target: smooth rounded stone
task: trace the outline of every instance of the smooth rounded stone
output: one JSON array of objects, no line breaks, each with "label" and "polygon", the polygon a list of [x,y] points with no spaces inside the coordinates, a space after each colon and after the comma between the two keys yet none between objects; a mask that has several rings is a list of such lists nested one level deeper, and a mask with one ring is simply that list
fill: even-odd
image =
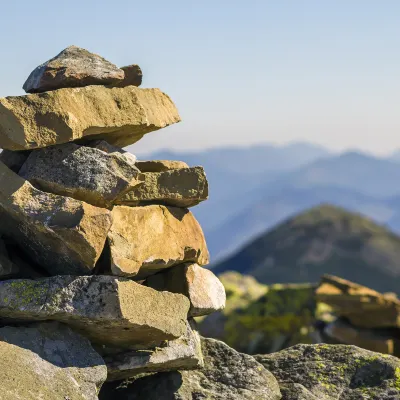
[{"label": "smooth rounded stone", "polygon": [[99,395],[99,400],[157,400],[161,399],[170,400],[190,400],[199,399],[222,400],[278,400],[282,398],[276,378],[251,356],[239,353],[220,341],[202,338],[201,342],[204,359],[204,368],[200,370],[190,371],[163,372],[120,383],[105,383]]},{"label": "smooth rounded stone", "polygon": [[148,160],[146,161],[136,161],[136,165],[141,172],[163,172],[178,169],[182,169],[189,168],[188,164],[182,161],[166,160]]},{"label": "smooth rounded stone", "polygon": [[108,243],[110,250],[111,271],[113,275],[131,277],[140,280],[172,266],[187,262],[195,262],[201,265],[206,265],[209,261],[209,255],[202,229],[192,213],[185,209],[158,205],[152,205],[141,207],[115,206],[111,213],[113,222],[108,235]]},{"label": "smooth rounded stone", "polygon": [[13,172],[0,161],[0,214],[2,223],[0,225],[0,234],[5,235],[17,242],[32,259],[51,274],[91,274],[102,252],[111,223],[111,215],[109,210],[98,208],[86,203],[67,197],[46,193],[35,188],[28,182]]},{"label": "smooth rounded stone", "polygon": [[283,395],[282,400],[301,400],[305,399],[332,400],[350,400],[369,399],[373,400],[392,399],[400,399],[399,375],[400,367],[400,359],[391,356],[373,352],[353,346],[341,345],[328,345],[324,344],[310,345],[300,344],[276,353],[254,356],[258,361],[275,376],[279,383]]},{"label": "smooth rounded stone", "polygon": [[0,154],[0,162],[4,163],[7,167],[13,171],[13,172],[18,173],[22,166],[25,162],[29,156],[30,152],[31,151],[18,151],[2,150]]},{"label": "smooth rounded stone", "polygon": [[87,337],[95,343],[129,349],[144,349],[160,345],[163,341],[177,339],[186,332],[186,320],[190,304],[186,296],[165,292],[159,292],[130,280],[108,276],[86,276],[78,277],[65,275],[33,280],[20,279],[0,282],[0,318],[10,321],[30,321],[53,320],[66,323]]},{"label": "smooth rounded stone", "polygon": [[77,46],[69,46],[53,58],[40,65],[33,70],[24,84],[23,89],[29,93],[37,93],[49,91],[62,88],[67,88],[82,87],[90,85],[105,85],[116,84],[123,81],[125,77],[124,71],[102,57]]},{"label": "smooth rounded stone", "polygon": [[176,107],[169,97],[158,89],[142,89],[132,86],[128,86],[124,88],[109,88],[102,86],[88,86],[81,88],[66,88],[44,93],[21,96],[8,97],[0,99],[0,148],[12,150],[27,150],[75,141],[86,141],[103,139],[116,146],[125,147],[138,141],[148,133],[181,121]]},{"label": "smooth rounded stone", "polygon": [[369,288],[335,276],[329,275],[324,275],[319,286],[316,291],[316,297],[317,301],[327,304],[332,307],[335,313],[339,316],[347,318],[354,326],[364,328],[375,328],[400,327],[400,302],[397,298],[383,294]]},{"label": "smooth rounded stone", "polygon": [[[19,175],[26,179],[36,187],[41,190],[52,193],[71,197],[99,207],[111,207],[115,199],[131,187],[136,181],[139,171],[131,160],[118,152],[108,153],[95,147],[80,146],[74,143],[67,143],[32,151],[28,158],[20,170]],[[101,147],[101,143],[97,145]]]},{"label": "smooth rounded stone", "polygon": [[114,204],[133,206],[151,204],[161,204],[169,206],[186,208],[194,206],[208,198],[208,182],[202,167],[193,167],[195,168],[176,169],[163,172],[153,172],[141,173],[133,184],[131,189],[117,199]]},{"label": "smooth rounded stone", "polygon": [[159,291],[168,291],[174,293],[179,293],[183,294],[189,298],[191,305],[189,315],[195,317],[207,315],[225,308],[226,298],[225,289],[222,283],[211,271],[196,264],[183,264],[168,269],[155,275],[148,277],[146,281],[147,286],[151,287]]},{"label": "smooth rounded stone", "polygon": [[142,83],[143,74],[141,69],[139,65],[133,64],[121,68],[124,72],[124,79],[118,83],[114,84],[114,86],[121,87],[125,87],[131,85],[139,87]]},{"label": "smooth rounded stone", "polygon": [[107,371],[104,361],[93,349],[89,341],[66,326],[55,322],[47,322],[26,326],[13,327],[9,326],[0,328],[0,379],[1,383],[0,398],[6,400],[35,400],[39,399],[44,400],[66,399],[71,400],[98,400],[97,394],[107,375]]},{"label": "smooth rounded stone", "polygon": [[390,332],[392,330],[359,328],[353,326],[345,320],[341,318],[327,324],[324,328],[323,333],[329,337],[335,340],[339,343],[357,346],[372,351],[399,356],[400,354],[400,339],[398,336],[398,332]]},{"label": "smooth rounded stone", "polygon": [[179,338],[168,342],[162,347],[157,347],[151,350],[141,350],[125,352],[104,357],[108,370],[107,381],[121,380],[133,377],[143,373],[180,370],[191,370],[201,368],[204,366],[199,333],[193,329],[188,321],[187,323],[187,330],[185,334]]}]

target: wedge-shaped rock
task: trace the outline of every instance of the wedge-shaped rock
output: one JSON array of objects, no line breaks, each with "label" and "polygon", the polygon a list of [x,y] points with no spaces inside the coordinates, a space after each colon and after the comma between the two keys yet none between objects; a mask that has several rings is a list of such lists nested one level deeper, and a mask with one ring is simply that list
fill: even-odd
[{"label": "wedge-shaped rock", "polygon": [[400,301],[396,298],[384,295],[369,288],[331,275],[324,275],[316,292],[316,297],[319,302],[325,303],[332,307],[337,315],[347,318],[354,326],[367,328],[394,327],[400,327]]},{"label": "wedge-shaped rock", "polygon": [[180,121],[178,111],[170,98],[158,89],[142,89],[132,86],[128,86],[124,88],[108,88],[101,86],[89,86],[82,88],[62,89],[45,93],[14,97],[0,98],[0,147],[12,150],[19,150],[39,148],[79,140],[86,140],[103,139],[116,146],[123,147],[136,142],[148,132],[155,131]]},{"label": "wedge-shaped rock", "polygon": [[63,88],[83,87],[90,85],[104,85],[115,84],[124,80],[125,75],[123,70],[98,55],[76,46],[69,46],[56,56],[34,69],[23,86],[24,90],[29,93],[36,93]]},{"label": "wedge-shaped rock", "polygon": [[88,276],[84,277],[64,276],[57,276],[35,280],[10,280],[0,282],[0,317],[11,321],[15,320],[22,321],[54,320],[68,324],[95,343],[124,348],[141,349],[159,345],[165,340],[171,340],[181,337],[186,331],[186,319],[190,304],[187,298],[182,295],[165,292],[159,292],[130,280],[108,276]]},{"label": "wedge-shaped rock", "polygon": [[110,211],[90,205],[72,198],[55,195],[43,192],[35,188],[28,182],[0,163],[0,214],[1,218],[0,233],[12,238],[24,248],[25,252],[41,266],[53,274],[90,274],[102,252],[111,221]]},{"label": "wedge-shaped rock", "polygon": [[126,379],[142,373],[169,371],[178,370],[191,370],[201,368],[204,364],[201,350],[200,335],[193,329],[188,321],[187,326],[187,331],[181,338],[168,342],[164,347],[158,347],[152,350],[144,350],[130,351],[111,356],[104,357],[108,371],[107,380],[110,381]]},{"label": "wedge-shaped rock", "polygon": [[100,355],[96,353],[87,339],[74,332],[65,325],[53,322],[47,322],[23,327],[0,327],[0,375],[1,385],[0,398],[6,400],[68,399],[73,400],[98,400],[97,394],[106,378],[107,374],[107,369]]},{"label": "wedge-shaped rock", "polygon": [[225,308],[226,296],[224,287],[220,280],[211,271],[196,264],[182,264],[169,269],[149,277],[146,282],[148,286],[160,291],[166,291],[183,294],[189,298],[191,305],[189,315],[195,317],[207,315]]},{"label": "wedge-shaped rock", "polygon": [[110,248],[111,268],[113,274],[119,276],[135,277],[137,279],[142,279],[166,268],[186,262],[196,262],[201,265],[208,264],[209,256],[202,229],[192,213],[185,209],[155,205],[141,207],[115,206],[112,211],[113,223],[108,235],[108,243]]},{"label": "wedge-shaped rock", "polygon": [[162,172],[177,169],[189,168],[189,165],[182,161],[166,160],[151,160],[147,161],[136,161],[136,165],[141,172]]},{"label": "wedge-shaped rock", "polygon": [[115,84],[114,85],[114,86],[121,87],[125,87],[131,85],[136,86],[140,86],[142,83],[143,74],[141,69],[138,65],[134,64],[123,67],[121,67],[121,70],[123,70],[125,75],[123,80]]},{"label": "wedge-shaped rock", "polygon": [[176,169],[158,173],[152,172],[140,174],[137,179],[137,183],[131,185],[134,187],[114,202],[118,204],[133,206],[151,204],[161,204],[171,206],[188,208],[196,205],[208,198],[208,182],[202,167],[193,167],[195,168]]},{"label": "wedge-shaped rock", "polygon": [[28,180],[36,187],[44,191],[78,199],[99,207],[110,207],[116,198],[130,188],[140,172],[131,161],[118,152],[107,153],[97,148],[82,146],[72,143],[68,143],[32,151],[29,157],[20,170],[19,175]]}]

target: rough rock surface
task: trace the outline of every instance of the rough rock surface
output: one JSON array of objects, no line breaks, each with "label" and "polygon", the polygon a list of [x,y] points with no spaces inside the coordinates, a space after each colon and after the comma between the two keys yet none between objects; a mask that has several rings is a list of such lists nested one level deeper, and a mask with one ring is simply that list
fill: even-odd
[{"label": "rough rock surface", "polygon": [[64,276],[56,276],[37,280],[10,280],[0,282],[0,317],[12,321],[25,321],[54,320],[68,324],[81,332],[95,343],[126,348],[141,349],[159,345],[163,340],[171,340],[181,337],[186,331],[186,320],[190,302],[182,295],[156,291],[130,280],[108,276],[88,276],[84,277]]},{"label": "rough rock surface", "polygon": [[317,301],[327,304],[331,307],[337,315],[347,318],[354,326],[368,328],[391,327],[400,327],[400,301],[394,297],[385,295],[369,288],[352,282],[347,280],[330,275],[326,275],[321,279],[321,283],[316,292]]},{"label": "rough rock surface", "polygon": [[124,158],[125,158],[126,162],[132,165],[136,165],[137,159],[135,155],[127,151],[126,151],[119,147],[111,145],[107,141],[103,140],[93,140],[95,141],[91,141],[86,144],[87,146],[92,147],[105,152],[109,154],[113,154],[118,153],[118,155]]},{"label": "rough rock surface", "polygon": [[39,189],[52,193],[71,197],[99,207],[110,207],[115,199],[131,187],[136,181],[139,171],[132,162],[119,152],[108,153],[96,148],[78,145],[73,142],[32,151],[27,160],[20,170],[19,175],[26,179]]},{"label": "rough rock surface", "polygon": [[111,221],[110,212],[71,198],[45,193],[35,188],[28,182],[13,172],[2,163],[0,163],[0,213],[1,219],[0,232],[12,238],[22,246],[27,254],[40,265],[52,274],[90,274],[102,252]]},{"label": "rough rock surface", "polygon": [[136,165],[141,172],[161,172],[168,171],[176,169],[180,169],[189,168],[188,164],[182,161],[164,160],[150,160],[146,161],[137,161]]},{"label": "rough rock surface", "polygon": [[115,84],[124,80],[124,71],[98,55],[76,46],[69,46],[53,58],[42,64],[33,70],[24,84],[23,89],[29,93],[36,93],[63,88],[83,87],[90,85],[106,85]]},{"label": "rough rock surface", "polygon": [[155,275],[150,276],[146,282],[148,286],[160,291],[166,291],[183,294],[189,298],[191,305],[189,315],[195,317],[207,315],[225,308],[226,296],[224,287],[220,280],[211,271],[196,264],[182,264],[168,269]]},{"label": "rough rock surface", "polygon": [[113,383],[105,384],[99,398],[103,400],[160,400],[192,400],[196,399],[225,400],[280,400],[281,396],[278,384],[274,376],[252,357],[235,351],[222,342],[211,339],[201,339],[205,366],[203,370],[193,371],[164,372],[139,378],[130,383],[127,381],[123,383]]},{"label": "rough rock surface", "polygon": [[255,356],[256,360],[265,366],[278,380],[283,396],[282,400],[357,400],[361,399],[380,400],[395,400],[400,398],[400,360],[392,356],[376,353],[353,346],[339,345],[297,345],[277,353]]},{"label": "rough rock surface", "polygon": [[103,360],[93,349],[89,341],[63,324],[53,323],[34,324],[26,327],[0,327],[0,379],[1,383],[0,398],[4,400],[38,400],[52,400],[56,399],[65,400],[98,400],[97,393],[106,378],[107,370]]},{"label": "rough rock surface", "polygon": [[25,162],[29,156],[30,152],[28,151],[17,151],[3,150],[0,154],[0,162],[4,163],[7,167],[11,169],[13,172],[18,173],[22,166]]},{"label": "rough rock surface", "polygon": [[0,98],[0,148],[12,150],[25,150],[50,146],[78,140],[92,140],[103,139],[116,146],[123,147],[134,143],[143,137],[146,133],[160,129],[180,121],[178,111],[170,98],[158,89],[142,89],[132,86],[128,86],[124,88],[108,88],[101,86],[89,86],[82,88],[67,88],[39,94]]},{"label": "rough rock surface", "polygon": [[163,269],[186,262],[196,262],[201,265],[206,265],[210,259],[202,230],[192,213],[185,209],[155,205],[141,207],[115,206],[112,211],[113,222],[108,235],[108,241],[110,249],[111,269],[113,274],[119,276],[135,277],[137,279],[143,279]]},{"label": "rough rock surface", "polygon": [[137,179],[137,183],[133,184],[131,189],[117,199],[116,204],[133,206],[151,204],[161,204],[169,206],[188,208],[196,205],[208,198],[208,182],[202,167],[193,167],[195,168],[176,169],[158,173],[154,172],[144,173],[140,174]]},{"label": "rough rock surface", "polygon": [[114,86],[121,87],[125,87],[131,85],[139,87],[142,83],[143,74],[141,69],[138,65],[134,64],[123,67],[121,67],[121,70],[123,70],[125,75],[123,80],[115,84]]},{"label": "rough rock surface", "polygon": [[109,355],[104,358],[107,366],[108,372],[107,380],[112,381],[126,379],[142,373],[181,370],[188,370],[197,369],[203,367],[203,359],[199,334],[187,322],[187,332],[182,337],[168,342],[165,346],[156,348],[152,350],[140,350],[122,353],[114,355]]}]

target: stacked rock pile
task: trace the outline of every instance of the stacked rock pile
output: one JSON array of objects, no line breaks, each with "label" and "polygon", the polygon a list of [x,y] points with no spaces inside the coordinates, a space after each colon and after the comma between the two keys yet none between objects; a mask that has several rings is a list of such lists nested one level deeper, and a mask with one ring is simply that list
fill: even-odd
[{"label": "stacked rock pile", "polygon": [[382,294],[366,287],[335,276],[325,275],[316,291],[317,301],[326,304],[332,308],[335,317],[330,321],[323,324],[322,335],[322,340],[327,343],[337,344],[338,343],[354,345],[377,352],[400,356],[400,302],[394,293]]},{"label": "stacked rock pile", "polygon": [[0,316],[2,324],[0,330],[2,399],[95,399],[102,382],[134,377],[139,373],[201,368],[203,364],[200,339],[192,317],[207,315],[225,307],[225,290],[217,277],[204,267],[210,260],[202,230],[189,208],[208,198],[208,183],[202,167],[190,167],[181,161],[139,161],[122,147],[133,144],[147,134],[180,121],[178,111],[169,97],[158,89],[141,89],[142,73],[137,65],[119,68],[99,56],[72,45],[33,71],[23,86],[28,95],[0,99],[0,147],[4,149],[0,156]]}]

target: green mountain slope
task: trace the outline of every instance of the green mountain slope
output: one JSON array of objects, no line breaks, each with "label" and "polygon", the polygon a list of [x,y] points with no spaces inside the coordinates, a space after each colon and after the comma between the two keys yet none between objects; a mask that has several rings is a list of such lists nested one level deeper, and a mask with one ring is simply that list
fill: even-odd
[{"label": "green mountain slope", "polygon": [[270,231],[260,236],[239,251],[215,266],[213,270],[217,274],[231,270],[254,276],[259,282],[268,284],[279,283],[317,282],[324,273],[336,275],[370,287],[382,292],[392,291],[400,294],[400,237],[365,217],[331,205],[321,205],[290,218]]}]

